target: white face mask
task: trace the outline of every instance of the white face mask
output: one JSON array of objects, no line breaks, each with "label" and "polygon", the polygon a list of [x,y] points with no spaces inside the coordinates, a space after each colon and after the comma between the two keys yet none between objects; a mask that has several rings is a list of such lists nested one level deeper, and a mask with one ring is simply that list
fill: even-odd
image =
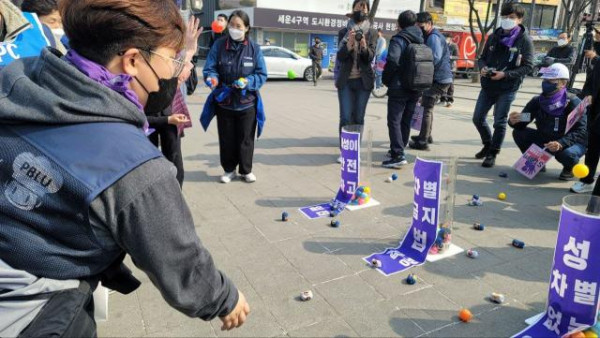
[{"label": "white face mask", "polygon": [[568,43],[566,39],[559,39],[557,42],[558,46],[562,47],[563,46],[567,45],[567,43]]},{"label": "white face mask", "polygon": [[515,20],[508,18],[502,18],[501,21],[501,27],[505,30],[512,30],[513,28],[517,26],[516,20]]},{"label": "white face mask", "polygon": [[65,34],[64,30],[62,28],[58,28],[56,29],[51,29],[51,30],[53,34],[53,35],[61,37]]},{"label": "white face mask", "polygon": [[240,41],[244,40],[245,34],[246,33],[242,30],[237,29],[233,28],[229,28],[228,30],[231,37],[234,41]]}]

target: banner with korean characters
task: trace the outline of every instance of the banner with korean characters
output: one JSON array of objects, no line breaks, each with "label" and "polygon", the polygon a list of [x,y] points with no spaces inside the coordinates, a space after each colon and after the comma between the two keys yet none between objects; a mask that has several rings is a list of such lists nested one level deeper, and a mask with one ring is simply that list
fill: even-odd
[{"label": "banner with korean characters", "polygon": [[350,131],[343,129],[341,135],[340,144],[341,166],[341,183],[337,195],[331,202],[300,208],[299,211],[309,219],[315,219],[329,216],[332,211],[337,214],[342,212],[351,200],[353,195],[359,184],[360,178],[360,133]]},{"label": "banner with korean characters", "polygon": [[366,262],[370,263],[375,259],[381,261],[381,267],[377,270],[387,276],[404,271],[414,266],[422,265],[426,260],[428,252],[436,240],[441,200],[442,173],[443,163],[436,161],[429,161],[417,158],[414,170],[414,200],[412,225],[399,246],[395,248],[389,248],[379,253],[363,258]]},{"label": "banner with korean characters", "polygon": [[546,312],[542,317],[529,327],[515,335],[516,338],[527,337],[562,337],[567,334],[582,330],[596,323],[598,307],[598,286],[600,282],[600,223],[600,217],[579,212],[563,204],[561,213],[553,264],[551,272]]}]

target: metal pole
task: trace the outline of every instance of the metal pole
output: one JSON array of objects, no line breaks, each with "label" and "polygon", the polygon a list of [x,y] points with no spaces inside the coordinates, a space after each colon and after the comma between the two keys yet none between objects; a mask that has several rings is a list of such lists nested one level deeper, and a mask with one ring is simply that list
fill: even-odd
[{"label": "metal pole", "polygon": [[[502,0],[497,0],[497,6],[495,14],[495,21],[497,28],[499,25],[499,18],[501,10],[502,2]],[[495,31],[495,26],[494,28],[492,31],[492,32]],[[483,38],[482,36],[482,40],[483,42]]]},{"label": "metal pole", "polygon": [[532,0],[531,12],[530,17],[529,24],[529,28],[528,26],[530,33],[533,26],[534,16],[535,18],[535,12],[536,0]]},{"label": "metal pole", "polygon": [[422,12],[425,11],[425,1],[427,0],[421,0],[420,3],[420,10],[418,11]]}]

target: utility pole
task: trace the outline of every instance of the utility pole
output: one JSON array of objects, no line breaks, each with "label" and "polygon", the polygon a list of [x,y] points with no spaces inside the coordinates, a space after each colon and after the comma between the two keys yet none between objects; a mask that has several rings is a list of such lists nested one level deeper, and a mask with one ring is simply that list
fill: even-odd
[{"label": "utility pole", "polygon": [[425,11],[425,1],[427,0],[421,0],[420,3],[420,8],[419,12],[421,12]]},{"label": "utility pole", "polygon": [[533,26],[533,25],[535,14],[536,0],[532,0],[531,12],[529,22],[529,26],[528,28],[530,33]]}]

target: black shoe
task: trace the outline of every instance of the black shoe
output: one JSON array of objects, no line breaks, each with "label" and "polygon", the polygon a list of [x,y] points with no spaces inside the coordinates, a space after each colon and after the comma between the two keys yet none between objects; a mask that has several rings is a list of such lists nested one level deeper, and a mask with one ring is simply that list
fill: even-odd
[{"label": "black shoe", "polygon": [[400,155],[400,156],[393,158],[390,159],[382,162],[382,166],[386,168],[398,169],[408,164],[408,163],[404,155]]},{"label": "black shoe", "polygon": [[490,144],[484,144],[484,145],[481,151],[476,154],[475,153],[475,158],[478,159],[482,159],[486,157],[490,151]]},{"label": "black shoe", "polygon": [[428,151],[430,150],[428,145],[427,144],[420,141],[409,141],[409,148],[420,150]]},{"label": "black shoe", "polygon": [[563,168],[559,176],[559,180],[568,181],[572,180],[574,178],[574,174],[572,173],[572,169]]},{"label": "black shoe", "polygon": [[485,158],[482,164],[482,167],[488,168],[492,168],[495,164],[496,157],[499,152],[499,150],[491,149],[489,149],[488,153]]},{"label": "black shoe", "polygon": [[[414,135],[416,136],[411,136],[411,140],[417,142],[421,141],[420,140],[419,136],[418,136]],[[433,144],[433,141],[432,136],[429,136],[427,142],[429,144]]]}]

